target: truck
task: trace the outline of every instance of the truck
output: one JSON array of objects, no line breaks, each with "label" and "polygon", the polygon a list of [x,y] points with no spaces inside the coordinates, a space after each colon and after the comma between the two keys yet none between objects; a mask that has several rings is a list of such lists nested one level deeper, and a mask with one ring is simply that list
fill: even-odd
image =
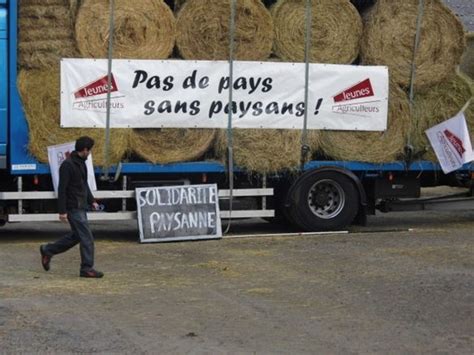
[{"label": "truck", "polygon": [[[94,194],[105,206],[103,213],[89,213],[90,220],[102,220],[111,221],[136,219],[135,187],[214,183],[218,185],[222,219],[232,219],[261,217],[274,222],[291,224],[304,231],[337,230],[353,224],[365,224],[368,216],[380,212],[435,210],[463,210],[474,207],[474,172],[472,164],[466,164],[460,169],[447,175],[443,174],[438,163],[412,159],[387,163],[374,163],[354,161],[314,160],[304,162],[297,173],[250,174],[243,170],[219,162],[199,161],[164,164],[153,164],[145,162],[126,162],[110,167],[98,182],[98,191]],[[28,126],[17,84],[17,1],[0,0],[0,223],[57,221],[58,217],[49,166],[38,161],[28,153]],[[460,186],[466,188],[464,192],[454,195],[431,198],[420,198],[421,187],[441,185]],[[96,174],[100,176],[101,170],[96,167]]]}]

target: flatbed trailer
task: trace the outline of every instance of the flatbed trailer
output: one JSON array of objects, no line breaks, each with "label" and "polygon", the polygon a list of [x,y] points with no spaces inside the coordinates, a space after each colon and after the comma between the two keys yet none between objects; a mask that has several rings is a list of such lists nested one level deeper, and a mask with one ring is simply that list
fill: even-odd
[{"label": "flatbed trailer", "polygon": [[[113,178],[98,181],[99,190],[95,194],[105,206],[104,211],[89,214],[92,220],[115,220],[136,219],[135,187],[212,183],[218,184],[222,218],[245,218],[258,217],[270,219],[282,223],[292,223],[307,231],[338,229],[354,223],[365,223],[367,214],[375,214],[376,210],[386,212],[406,210],[474,208],[473,186],[473,164],[467,164],[457,171],[447,175],[442,173],[439,164],[426,161],[399,161],[381,164],[351,161],[316,160],[307,162],[300,171],[265,175],[248,174],[245,170],[236,169],[229,175],[226,165],[218,162],[188,162],[160,165],[143,162],[124,162],[110,169]],[[17,85],[17,1],[0,0],[0,223],[54,221],[58,219],[49,166],[39,162],[28,153],[28,126]],[[439,185],[462,186],[466,188],[465,194],[437,199],[419,199],[421,187]],[[229,176],[233,177],[233,187],[229,183]],[[101,170],[97,168],[96,173],[100,176]]]}]

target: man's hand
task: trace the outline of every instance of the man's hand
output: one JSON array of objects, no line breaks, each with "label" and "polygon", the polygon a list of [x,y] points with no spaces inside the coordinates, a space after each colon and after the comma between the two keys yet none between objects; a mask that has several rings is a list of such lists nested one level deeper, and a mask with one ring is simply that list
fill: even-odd
[{"label": "man's hand", "polygon": [[67,213],[63,214],[59,214],[59,217],[60,221],[65,222],[67,222]]},{"label": "man's hand", "polygon": [[98,211],[99,209],[99,204],[97,202],[93,202],[92,205],[92,207],[94,211]]}]

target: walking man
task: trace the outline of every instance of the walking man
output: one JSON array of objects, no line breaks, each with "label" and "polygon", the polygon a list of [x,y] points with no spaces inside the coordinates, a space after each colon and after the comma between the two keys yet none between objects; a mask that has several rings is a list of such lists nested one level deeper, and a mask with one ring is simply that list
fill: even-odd
[{"label": "walking man", "polygon": [[78,138],[75,144],[75,149],[67,159],[61,164],[59,172],[58,202],[59,216],[60,220],[64,222],[68,221],[72,231],[56,242],[40,246],[41,260],[42,266],[48,272],[50,268],[50,262],[53,256],[64,252],[80,243],[81,264],[80,271],[80,276],[90,278],[103,278],[103,273],[94,269],[94,238],[89,226],[86,213],[88,205],[92,205],[93,209],[98,209],[98,204],[94,200],[87,181],[87,172],[86,161],[91,151],[94,144],[94,139],[86,136]]}]

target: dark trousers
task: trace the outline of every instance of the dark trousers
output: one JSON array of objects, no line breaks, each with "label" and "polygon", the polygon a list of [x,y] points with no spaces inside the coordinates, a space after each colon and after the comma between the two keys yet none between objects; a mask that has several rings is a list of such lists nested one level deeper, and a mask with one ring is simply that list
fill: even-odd
[{"label": "dark trousers", "polygon": [[71,227],[71,232],[67,234],[56,242],[48,244],[43,248],[44,252],[48,255],[51,256],[62,253],[70,249],[79,243],[80,243],[81,264],[81,271],[88,271],[92,269],[94,264],[94,239],[88,223],[86,211],[77,209],[75,210],[68,211],[68,220]]}]

